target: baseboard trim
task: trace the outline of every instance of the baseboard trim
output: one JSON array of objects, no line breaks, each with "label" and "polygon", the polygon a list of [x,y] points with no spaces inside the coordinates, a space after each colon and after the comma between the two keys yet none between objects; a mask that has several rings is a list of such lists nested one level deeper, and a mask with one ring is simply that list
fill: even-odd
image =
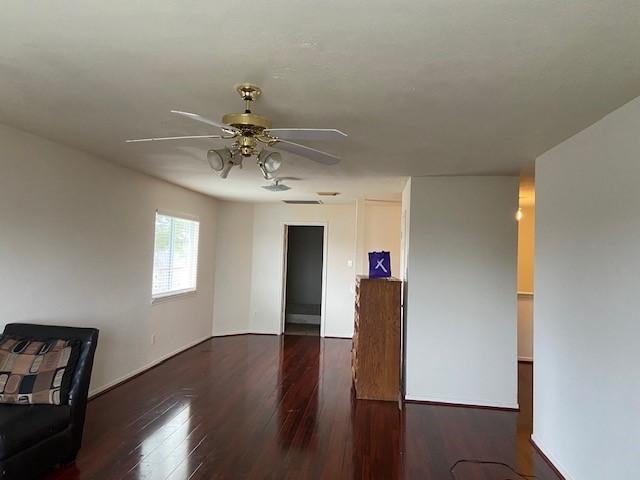
[{"label": "baseboard trim", "polygon": [[570,476],[566,473],[565,469],[561,468],[559,463],[553,457],[553,456],[545,452],[536,441],[533,435],[530,436],[530,442],[534,448],[540,455],[543,459],[556,474],[563,480],[572,480]]},{"label": "baseboard trim", "polygon": [[[233,336],[248,335],[256,335],[279,336],[284,334],[272,331],[239,331],[232,331],[216,333],[212,334],[212,338]],[[323,338],[344,339],[352,340],[352,336],[325,335]]]},{"label": "baseboard trim", "polygon": [[213,333],[212,338],[220,337],[235,336],[244,335],[250,333],[246,331],[236,330],[238,331],[231,331],[219,333]]},{"label": "baseboard trim", "polygon": [[533,363],[533,357],[519,356],[518,358],[518,362],[529,363]]},{"label": "baseboard trim", "polygon": [[175,356],[199,345],[214,337],[207,336],[196,340],[165,355],[144,366],[133,371],[128,374],[113,381],[101,387],[95,389],[89,392],[88,400],[90,401],[126,383],[143,374],[165,362]]},{"label": "baseboard trim", "polygon": [[478,404],[463,402],[450,402],[418,398],[414,396],[406,395],[405,398],[405,403],[452,407],[465,408],[481,409],[501,411],[512,412],[518,412],[520,409],[518,404],[512,405],[492,405]]},{"label": "baseboard trim", "polygon": [[253,332],[249,330],[231,330],[227,332],[214,333],[212,338],[221,337],[235,337],[241,335],[282,335],[277,332],[269,331]]}]

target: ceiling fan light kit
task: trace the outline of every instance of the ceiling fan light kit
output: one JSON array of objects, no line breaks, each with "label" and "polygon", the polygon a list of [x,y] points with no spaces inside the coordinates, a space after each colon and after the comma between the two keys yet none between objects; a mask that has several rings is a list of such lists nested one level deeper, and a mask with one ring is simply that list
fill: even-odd
[{"label": "ceiling fan light kit", "polygon": [[269,118],[251,112],[251,105],[262,92],[260,88],[247,82],[236,86],[236,91],[245,103],[244,113],[229,113],[223,116],[221,123],[196,114],[179,110],[171,110],[171,112],[220,129],[224,135],[196,135],[173,137],[158,137],[128,140],[126,142],[131,143],[170,140],[199,139],[235,140],[231,146],[207,151],[206,158],[212,169],[225,179],[234,166],[242,166],[243,159],[253,156],[257,156],[257,165],[265,179],[273,179],[273,175],[282,165],[281,154],[265,148],[269,147],[289,152],[328,165],[339,163],[340,157],[300,144],[289,141],[292,140],[338,140],[348,135],[336,129],[282,128],[273,129]]},{"label": "ceiling fan light kit", "polygon": [[273,178],[273,174],[279,169],[282,163],[280,153],[263,149],[258,155],[258,159],[257,164],[259,168],[262,173],[264,178],[268,180]]},{"label": "ceiling fan light kit", "polygon": [[228,148],[222,149],[212,149],[207,152],[207,159],[210,166],[214,171],[219,172],[224,168],[225,162],[226,160],[231,158],[232,155]]}]

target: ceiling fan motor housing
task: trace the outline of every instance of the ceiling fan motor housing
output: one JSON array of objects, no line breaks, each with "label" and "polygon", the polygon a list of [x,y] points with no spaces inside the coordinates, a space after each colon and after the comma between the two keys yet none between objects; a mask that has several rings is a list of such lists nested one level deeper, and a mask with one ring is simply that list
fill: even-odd
[{"label": "ceiling fan motor housing", "polygon": [[244,132],[245,131],[251,132],[257,134],[261,133],[264,129],[268,129],[272,127],[272,122],[267,118],[257,114],[251,113],[230,113],[223,116],[223,123],[230,125]]},{"label": "ceiling fan motor housing", "polygon": [[244,135],[238,139],[238,148],[241,154],[246,157],[250,156],[254,154],[256,149],[257,143],[256,139],[252,136],[244,136]]},{"label": "ceiling fan motor housing", "polygon": [[271,128],[272,124],[268,118],[255,114],[251,112],[250,105],[261,93],[260,88],[254,85],[244,83],[236,86],[236,90],[245,102],[245,113],[231,113],[224,115],[222,121],[227,124],[241,132],[236,144],[241,156],[248,157],[256,154],[257,140],[265,136],[264,130]]},{"label": "ceiling fan motor housing", "polygon": [[222,122],[227,124],[241,131],[243,136],[248,136],[261,135],[264,130],[272,127],[272,123],[268,118],[255,114],[251,112],[250,105],[261,93],[261,89],[254,85],[247,83],[243,83],[234,87],[245,103],[245,113],[230,113],[223,116]]}]

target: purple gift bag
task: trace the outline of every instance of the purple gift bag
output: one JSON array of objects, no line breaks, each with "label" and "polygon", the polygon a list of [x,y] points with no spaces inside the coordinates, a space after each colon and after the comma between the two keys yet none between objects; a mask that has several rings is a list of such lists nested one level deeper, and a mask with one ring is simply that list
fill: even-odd
[{"label": "purple gift bag", "polygon": [[384,278],[391,277],[390,252],[386,251],[382,251],[378,252],[368,252],[369,262],[369,278]]}]

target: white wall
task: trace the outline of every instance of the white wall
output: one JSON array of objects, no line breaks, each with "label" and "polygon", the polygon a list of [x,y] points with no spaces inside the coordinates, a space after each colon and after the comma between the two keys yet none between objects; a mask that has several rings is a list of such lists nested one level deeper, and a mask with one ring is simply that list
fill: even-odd
[{"label": "white wall", "polygon": [[223,335],[248,333],[249,329],[253,243],[254,239],[253,235],[254,205],[250,203],[243,203],[218,201],[216,233],[215,272],[215,289],[213,319],[213,335]]},{"label": "white wall", "polygon": [[364,233],[363,231],[364,245],[363,258],[362,263],[364,268],[361,273],[368,275],[368,253],[374,251],[389,251],[391,258],[391,267],[392,275],[397,278],[401,278],[400,265],[401,207],[401,202],[393,202],[365,201],[364,218]]},{"label": "white wall", "polygon": [[327,267],[326,290],[325,336],[340,337],[351,337],[353,333],[354,289],[355,271],[353,263],[355,259],[356,219],[355,204],[335,205],[291,205],[270,203],[254,205],[254,231],[251,300],[249,331],[257,333],[279,333],[281,329],[281,318],[283,293],[284,223],[327,223]]},{"label": "white wall", "polygon": [[518,359],[524,361],[533,361],[533,295],[518,293]]},{"label": "white wall", "polygon": [[585,480],[640,478],[640,402],[640,376],[638,366],[638,349],[640,334],[640,314],[638,308],[640,279],[640,97],[541,156],[536,163],[536,252],[534,357],[534,440],[568,479]]},{"label": "white wall", "polygon": [[[411,194],[411,180],[409,178],[402,193],[401,212],[401,227],[400,250],[400,279],[407,280],[407,263],[409,247],[410,231],[410,216]],[[403,291],[406,290],[406,282],[403,282]]]},{"label": "white wall", "polygon": [[[213,261],[216,202],[212,199],[132,171],[49,141],[0,125],[0,328],[11,322],[23,322],[96,327],[100,328],[100,338],[91,386],[92,391],[108,386],[179,349],[210,336],[213,298]],[[151,290],[155,209],[187,213],[201,218],[198,293],[151,306]],[[151,344],[152,333],[156,333],[156,344]]]},{"label": "white wall", "polygon": [[516,265],[517,227],[514,214],[517,209],[518,181],[516,177],[412,177],[410,188],[410,224],[408,258],[406,383],[406,397],[410,399],[504,407],[517,407]]},{"label": "white wall", "polygon": [[401,230],[402,202],[378,201],[362,199],[357,201],[356,208],[357,212],[356,245],[356,273],[362,275],[368,275],[368,253],[374,251],[390,251],[392,275],[397,278],[402,278],[401,265],[401,257],[402,253],[401,244]]},{"label": "white wall", "polygon": [[289,223],[327,224],[326,327],[325,336],[350,337],[353,333],[353,292],[355,276],[356,211],[355,204],[333,205],[290,205],[274,203],[250,204],[219,202],[217,231],[216,276],[216,296],[214,316],[214,335],[245,332],[277,334],[281,332],[281,318],[283,293],[284,239],[284,224]]},{"label": "white wall", "polygon": [[401,227],[400,250],[400,274],[399,278],[403,280],[402,285],[402,321],[401,325],[402,335],[402,373],[401,377],[402,387],[402,394],[406,395],[406,371],[407,367],[406,356],[406,347],[407,343],[406,328],[406,323],[408,315],[408,303],[407,301],[409,289],[408,275],[408,258],[410,234],[410,218],[411,196],[411,178],[409,178],[402,192],[401,211]]}]

